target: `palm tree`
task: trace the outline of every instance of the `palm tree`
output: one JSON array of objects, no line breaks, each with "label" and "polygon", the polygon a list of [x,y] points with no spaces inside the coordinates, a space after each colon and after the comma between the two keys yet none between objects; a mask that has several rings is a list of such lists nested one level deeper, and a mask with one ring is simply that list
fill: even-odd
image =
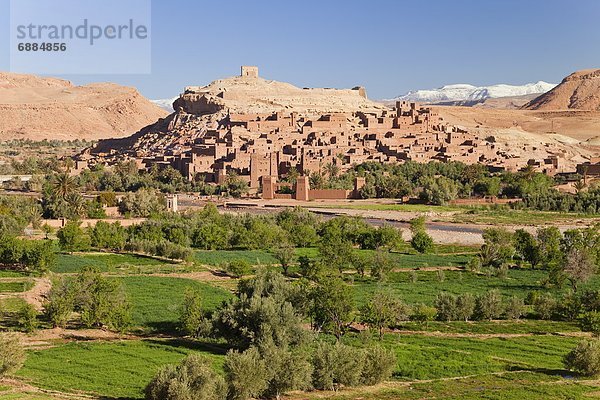
[{"label": "palm tree", "polygon": [[70,193],[65,199],[69,207],[69,216],[73,219],[78,219],[86,214],[86,202],[80,194],[76,193]]},{"label": "palm tree", "polygon": [[536,172],[534,166],[530,164],[527,165],[527,166],[522,169],[522,171],[523,177],[529,180],[532,179]]},{"label": "palm tree", "polygon": [[581,192],[587,185],[586,185],[585,181],[580,179],[574,185],[574,187],[577,193]]},{"label": "palm tree", "polygon": [[68,174],[75,165],[74,160],[70,157],[66,157],[62,162],[64,169]]},{"label": "palm tree", "polygon": [[329,178],[334,178],[338,175],[339,171],[339,167],[335,164],[333,163],[329,163],[325,165],[325,170]]},{"label": "palm tree", "polygon": [[52,182],[52,195],[58,198],[65,199],[72,194],[76,193],[77,187],[77,183],[75,178],[65,172],[54,175]]}]

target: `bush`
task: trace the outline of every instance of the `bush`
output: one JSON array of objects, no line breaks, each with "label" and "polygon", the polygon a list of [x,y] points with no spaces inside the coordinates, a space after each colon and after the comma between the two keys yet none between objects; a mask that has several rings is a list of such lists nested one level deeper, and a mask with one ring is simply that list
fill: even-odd
[{"label": "bush", "polygon": [[426,253],[432,250],[434,245],[432,237],[423,230],[416,232],[413,236],[411,240],[411,245],[414,249],[420,253]]},{"label": "bush", "polygon": [[582,375],[590,377],[594,377],[600,374],[600,342],[597,338],[593,340],[584,340],[578,343],[576,347],[567,354],[564,359],[564,363],[566,368],[574,371]]},{"label": "bush", "polygon": [[462,320],[467,321],[473,316],[475,309],[476,302],[475,298],[472,294],[468,293],[460,294],[456,299],[456,308],[455,315],[457,320]]},{"label": "bush", "polygon": [[187,288],[184,295],[184,300],[180,315],[180,328],[186,335],[193,336],[197,336],[198,334],[199,328],[203,320],[202,299],[200,293],[189,288]]},{"label": "bush", "polygon": [[53,284],[51,289],[47,295],[43,305],[44,310],[44,314],[53,327],[59,327],[64,328],[68,322],[75,305],[75,293],[69,282],[65,279],[61,279],[61,280]]},{"label": "bush", "polygon": [[184,400],[193,399],[216,400],[226,400],[227,389],[223,378],[213,370],[211,363],[207,360],[197,355],[191,355],[183,360],[181,364],[177,366],[169,365],[161,369],[147,386],[145,390],[145,396],[146,400]]},{"label": "bush", "polygon": [[425,304],[418,304],[413,307],[413,311],[410,317],[411,320],[427,325],[429,321],[433,321],[438,311],[433,307],[426,306]]},{"label": "bush", "polygon": [[68,221],[65,226],[58,230],[57,236],[61,250],[68,252],[83,251],[89,250],[90,246],[89,238],[80,226],[80,221]]},{"label": "bush", "polygon": [[504,311],[507,318],[511,320],[516,320],[520,318],[523,314],[525,305],[523,299],[516,296],[512,296],[514,297],[509,298],[504,307]]},{"label": "bush", "polygon": [[129,215],[133,217],[147,217],[165,210],[166,206],[165,198],[157,190],[142,188],[135,192],[128,192],[122,199],[119,204],[119,212],[125,215]]},{"label": "bush", "polygon": [[378,330],[380,341],[383,337],[384,328],[389,328],[393,326],[399,321],[406,320],[408,312],[407,307],[389,291],[378,290],[361,309],[361,320],[368,325],[370,329]]},{"label": "bush", "polygon": [[308,279],[313,280],[317,280],[322,271],[322,265],[319,261],[315,260],[311,260],[308,256],[301,256],[298,258],[299,264],[299,271],[300,275]]},{"label": "bush", "polygon": [[375,346],[367,349],[365,353],[365,361],[360,382],[365,385],[374,385],[384,381],[390,377],[397,364],[396,354],[393,351],[380,346]]},{"label": "bush", "polygon": [[9,334],[0,334],[0,377],[13,373],[20,369],[26,358],[26,354],[17,336]]},{"label": "bush", "polygon": [[383,280],[392,269],[393,267],[392,262],[389,256],[389,253],[381,249],[377,249],[371,260],[371,276],[379,280]]},{"label": "bush", "polygon": [[245,260],[239,259],[237,260],[233,260],[225,265],[225,271],[230,275],[236,278],[240,278],[251,273],[252,269],[250,264]]},{"label": "bush", "polygon": [[238,352],[231,349],[227,354],[224,365],[224,370],[228,387],[228,399],[233,400],[245,400],[249,398],[256,398],[262,394],[268,387],[268,373],[265,361],[262,358],[257,348],[252,347],[243,352]]},{"label": "bush", "polygon": [[307,360],[303,351],[299,348],[290,347],[286,345],[278,346],[271,340],[267,340],[260,343],[259,350],[266,363],[268,374],[268,387],[264,394],[268,398],[274,397],[279,399],[283,395],[292,390],[303,390],[311,387],[311,376],[313,371],[312,364]]},{"label": "bush", "polygon": [[580,321],[580,326],[583,332],[590,332],[596,337],[600,337],[600,312],[593,311],[584,313]]},{"label": "bush", "polygon": [[476,301],[475,314],[479,319],[485,319],[490,320],[499,318],[503,312],[502,301],[502,297],[499,291],[494,289],[489,291],[488,292],[477,297]]},{"label": "bush", "polygon": [[36,331],[39,326],[39,322],[37,318],[38,313],[35,307],[28,303],[23,306],[19,312],[19,316],[18,321],[19,321],[19,325],[25,332],[30,333]]},{"label": "bush", "polygon": [[441,292],[436,298],[434,302],[434,306],[437,310],[437,319],[441,321],[451,321],[457,319],[456,314],[457,316],[456,301],[456,297],[446,292]]},{"label": "bush", "polygon": [[540,294],[533,299],[533,305],[534,311],[538,316],[541,320],[550,320],[555,312],[557,305],[556,301],[552,295],[548,294]]},{"label": "bush", "polygon": [[319,342],[313,356],[313,384],[316,389],[325,390],[334,390],[341,386],[355,386],[359,384],[361,380],[365,357],[364,351],[356,348],[339,343],[331,344],[324,342]]}]

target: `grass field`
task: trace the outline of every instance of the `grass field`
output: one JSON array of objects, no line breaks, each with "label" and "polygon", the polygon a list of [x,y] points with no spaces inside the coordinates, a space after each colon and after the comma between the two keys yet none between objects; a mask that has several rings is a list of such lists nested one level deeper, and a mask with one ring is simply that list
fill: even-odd
[{"label": "grass field", "polygon": [[144,387],[161,366],[179,361],[192,351],[198,351],[210,358],[216,369],[220,370],[225,349],[219,347],[174,340],[141,340],[135,341],[81,343],[71,343],[43,350],[29,352],[27,360],[23,368],[17,374],[30,383],[43,388],[67,392],[76,392],[83,391],[93,393],[104,398],[142,399]]},{"label": "grass field", "polygon": [[0,311],[10,313],[15,313],[21,310],[26,303],[22,298],[18,297],[12,297],[0,299]]},{"label": "grass field", "polygon": [[127,293],[133,306],[132,315],[134,326],[139,327],[146,331],[173,332],[179,317],[179,311],[183,301],[186,288],[191,288],[199,291],[202,295],[204,307],[209,310],[214,308],[232,295],[223,289],[208,284],[187,279],[163,277],[135,276],[118,278],[124,283]]},{"label": "grass field", "polygon": [[[541,373],[529,372],[517,372],[500,375],[487,375],[458,379],[431,381],[424,383],[413,383],[409,385],[394,385],[386,384],[379,387],[354,389],[333,394],[327,398],[333,400],[350,400],[363,399],[386,400],[414,400],[433,399],[456,400],[518,400],[533,399],[556,400],[590,398],[593,393],[597,393],[598,387],[592,385],[571,380],[567,380]],[[321,395],[317,393],[299,393],[288,397],[292,400],[303,400],[322,399]]]},{"label": "grass field", "polygon": [[[82,391],[93,393],[104,398],[142,398],[142,390],[159,367],[165,364],[177,362],[191,351],[198,351],[210,358],[216,370],[221,370],[225,349],[219,346],[172,340],[141,340],[135,341],[80,343],[71,343],[43,350],[31,351],[24,367],[18,374],[28,382],[40,387],[67,392]],[[415,335],[386,335],[382,344],[393,349],[398,359],[398,364],[394,372],[394,380],[408,381],[487,374],[515,370],[532,372],[523,376],[556,381],[556,375],[566,373],[562,369],[562,356],[573,346],[577,339],[552,336],[521,337],[508,339],[444,338],[434,338]],[[519,393],[534,389],[535,380],[529,386],[520,380],[497,388],[498,393],[515,390]],[[442,386],[435,388],[424,384],[418,388],[422,396],[410,398],[432,398],[425,394],[443,390]],[[349,336],[344,341],[361,346],[360,339],[356,336]],[[462,389],[451,393],[455,395],[470,392],[475,389],[465,385]],[[480,377],[490,384],[503,377]],[[391,398],[384,393],[371,398],[384,399]],[[538,393],[545,393],[546,389],[540,388]],[[339,398],[345,398],[342,390]]]},{"label": "grass field", "polygon": [[0,293],[15,293],[24,292],[28,290],[33,286],[33,282],[30,280],[24,280],[22,281],[3,281],[5,282],[0,281]]},{"label": "grass field", "polygon": [[92,253],[88,254],[58,254],[57,266],[52,269],[52,272],[61,273],[77,273],[87,267],[92,267],[104,272],[117,272],[130,269],[133,266],[137,267],[152,266],[159,266],[167,263],[163,261],[152,258],[129,254],[97,253]]},{"label": "grass field", "polygon": [[0,270],[0,278],[12,278],[25,277],[28,275],[26,274],[21,272],[8,270]]},{"label": "grass field", "polygon": [[434,321],[430,322],[426,325],[415,322],[402,322],[396,329],[408,331],[423,331],[458,334],[551,334],[571,332],[579,332],[580,328],[577,322],[554,321],[521,319],[516,321],[509,320],[489,321],[471,321],[467,322],[459,321],[444,322]]},{"label": "grass field", "polygon": [[[393,349],[397,356],[398,364],[393,376],[399,380],[432,379],[465,376],[505,371],[514,369],[539,372],[543,371],[550,374],[567,373],[563,369],[562,358],[580,339],[549,335],[503,338],[462,338],[388,334],[383,341],[384,345]],[[355,336],[349,336],[345,341],[360,346],[360,340]]]},{"label": "grass field", "polygon": [[[393,252],[389,253],[389,257],[395,268],[413,268],[439,266],[461,266],[467,264],[471,256],[468,254],[450,254],[456,252],[458,253],[469,252],[471,248],[464,246],[453,246],[444,248],[449,254],[414,254]],[[215,266],[221,266],[233,260],[244,260],[253,265],[269,265],[278,263],[271,253],[263,250],[215,250],[213,251],[201,250],[195,252],[195,259],[198,263]],[[317,248],[297,248],[295,252],[297,257],[304,256],[314,259],[318,257],[319,253]],[[356,255],[368,256],[374,254],[374,250],[363,250],[355,249]]]},{"label": "grass field", "polygon": [[[502,278],[494,276],[487,276],[468,271],[446,271],[442,274],[445,280],[441,281],[437,271],[394,272],[389,274],[388,279],[380,284],[388,288],[401,299],[408,304],[421,303],[432,304],[436,296],[442,291],[457,295],[463,293],[480,294],[493,289],[497,289],[505,296],[518,296],[523,298],[531,291],[549,291],[543,287],[542,283],[548,276],[547,271],[519,269],[510,269],[506,278]],[[363,305],[378,287],[370,277],[359,278],[355,276],[353,284],[356,302]],[[600,277],[596,277],[580,288],[600,288]],[[566,287],[561,290],[553,289],[549,292],[558,293],[567,289]],[[416,283],[411,281],[413,275],[417,277]]]}]

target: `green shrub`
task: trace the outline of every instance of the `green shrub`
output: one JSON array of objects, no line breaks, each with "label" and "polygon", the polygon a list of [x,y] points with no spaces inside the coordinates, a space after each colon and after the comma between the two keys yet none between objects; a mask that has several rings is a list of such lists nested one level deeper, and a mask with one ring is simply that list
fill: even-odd
[{"label": "green shrub", "polygon": [[583,332],[590,332],[596,337],[600,337],[600,312],[594,311],[584,313],[580,320],[580,326]]},{"label": "green shrub", "polygon": [[367,349],[365,353],[365,360],[360,382],[365,385],[375,385],[389,378],[397,365],[397,361],[395,353],[393,351],[380,346],[374,346]]},{"label": "green shrub", "polygon": [[225,271],[233,277],[240,278],[251,273],[252,269],[251,265],[248,261],[241,259],[233,260],[225,265]]},{"label": "green shrub", "polygon": [[498,290],[494,289],[487,292],[478,296],[476,300],[475,314],[478,319],[485,320],[490,320],[499,318],[503,312],[502,295]]},{"label": "green shrub", "polygon": [[524,311],[524,300],[516,296],[512,296],[507,301],[504,306],[504,312],[507,318],[511,320],[517,320],[523,315]]},{"label": "green shrub", "polygon": [[436,298],[434,302],[434,306],[437,310],[437,319],[441,321],[451,321],[457,319],[457,309],[456,304],[457,300],[455,296],[445,292],[441,292]]},{"label": "green shrub", "polygon": [[365,355],[363,350],[342,344],[338,342],[334,344],[323,342],[318,342],[313,357],[313,384],[316,389],[325,390],[334,390],[341,386],[355,386],[360,383],[365,361]]},{"label": "green shrub", "polygon": [[533,305],[534,311],[540,319],[545,320],[550,320],[555,312],[557,305],[555,298],[550,294],[540,294],[533,299]]},{"label": "green shrub", "polygon": [[600,373],[600,342],[597,338],[593,340],[584,340],[578,343],[576,347],[564,357],[564,363],[566,368],[574,371],[582,375],[592,377],[598,376]]},{"label": "green shrub", "polygon": [[411,320],[427,325],[431,321],[433,321],[437,313],[436,307],[431,307],[424,304],[416,304],[413,308],[412,313],[410,317]]},{"label": "green shrub", "polygon": [[189,400],[193,399],[214,400],[226,400],[227,388],[223,378],[215,372],[209,361],[197,355],[190,355],[182,361],[182,363],[176,366],[170,365],[164,367],[158,372],[147,386],[145,390],[145,396],[146,400]]},{"label": "green shrub", "polygon": [[33,305],[27,303],[20,309],[18,319],[19,325],[26,333],[31,333],[37,330],[39,326],[39,322],[37,318],[38,313],[36,309]]},{"label": "green shrub", "polygon": [[227,354],[224,365],[224,369],[228,388],[228,399],[233,400],[245,400],[251,398],[256,398],[262,394],[267,388],[269,375],[265,361],[261,356],[257,348],[252,347],[242,353],[231,349]]},{"label": "green shrub", "polygon": [[0,334],[0,377],[16,372],[23,364],[26,358],[26,353],[17,336],[10,334]]},{"label": "green shrub", "polygon": [[411,240],[411,245],[414,249],[420,253],[426,253],[430,252],[433,248],[434,244],[432,237],[423,230],[420,230],[414,234]]},{"label": "green shrub", "polygon": [[180,315],[180,328],[186,335],[193,336],[198,335],[198,331],[202,322],[204,315],[202,307],[202,299],[200,293],[189,288],[187,288],[184,295],[184,300]]},{"label": "green shrub", "polygon": [[473,316],[475,309],[476,302],[475,298],[472,294],[468,293],[460,294],[456,299],[456,306],[455,315],[457,320],[468,321]]}]

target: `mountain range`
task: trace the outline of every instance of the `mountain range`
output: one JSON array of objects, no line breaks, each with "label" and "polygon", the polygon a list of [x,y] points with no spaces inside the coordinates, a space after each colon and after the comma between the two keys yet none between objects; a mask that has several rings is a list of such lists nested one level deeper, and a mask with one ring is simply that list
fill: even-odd
[{"label": "mountain range", "polygon": [[166,111],[170,113],[174,111],[173,106],[173,102],[180,97],[178,96],[175,97],[167,99],[165,99],[149,100],[153,103]]},{"label": "mountain range", "polygon": [[468,84],[458,84],[446,85],[435,89],[411,91],[407,93],[390,100],[401,100],[425,103],[449,103],[464,102],[474,104],[479,103],[491,98],[496,98],[513,97],[545,93],[554,88],[557,84],[539,81],[538,82],[521,85],[498,84],[489,86],[476,86]]}]

